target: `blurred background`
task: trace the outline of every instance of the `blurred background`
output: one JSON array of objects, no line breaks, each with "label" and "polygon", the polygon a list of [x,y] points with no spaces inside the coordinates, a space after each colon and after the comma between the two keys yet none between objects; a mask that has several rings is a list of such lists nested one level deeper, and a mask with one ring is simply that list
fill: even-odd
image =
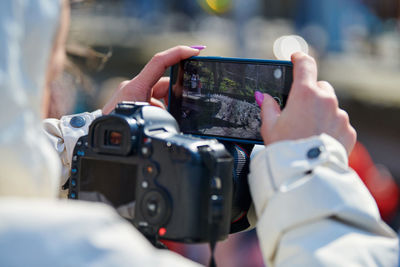
[{"label": "blurred background", "polygon": [[[53,117],[101,108],[121,81],[133,78],[154,54],[176,45],[207,45],[206,49],[201,52],[201,56],[222,56],[273,59],[273,44],[280,36],[296,34],[304,38],[309,46],[309,53],[316,58],[319,65],[319,79],[328,81],[335,87],[341,106],[349,113],[351,122],[358,132],[358,143],[350,158],[350,164],[359,174],[376,199],[383,218],[397,231],[400,224],[399,208],[400,156],[400,0],[235,0],[73,0],[71,4],[72,19],[67,49],[69,59],[63,74],[52,86],[53,109],[51,113]],[[253,231],[234,235],[217,246],[217,266],[264,266],[255,233]],[[204,264],[208,263],[209,251],[207,245],[190,245],[168,244],[172,249]]]}]

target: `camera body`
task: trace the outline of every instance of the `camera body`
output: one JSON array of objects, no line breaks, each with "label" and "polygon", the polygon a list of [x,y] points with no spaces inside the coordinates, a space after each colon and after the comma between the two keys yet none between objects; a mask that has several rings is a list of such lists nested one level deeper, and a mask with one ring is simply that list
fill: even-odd
[{"label": "camera body", "polygon": [[74,148],[69,186],[69,198],[104,202],[112,205],[118,210],[122,207],[131,207],[132,213],[129,217],[135,227],[146,236],[188,243],[206,242],[225,239],[230,232],[233,186],[232,175],[233,159],[224,146],[215,140],[205,140],[180,134],[176,121],[167,111],[138,102],[123,102],[118,105],[112,114],[98,118],[91,124],[88,135],[80,138]]}]

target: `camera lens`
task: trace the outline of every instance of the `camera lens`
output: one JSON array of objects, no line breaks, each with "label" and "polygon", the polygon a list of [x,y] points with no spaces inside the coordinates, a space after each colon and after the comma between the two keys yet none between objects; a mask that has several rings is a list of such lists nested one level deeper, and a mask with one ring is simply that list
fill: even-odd
[{"label": "camera lens", "polygon": [[110,131],[106,137],[106,145],[119,146],[121,145],[122,138],[122,134],[120,132],[114,131]]}]

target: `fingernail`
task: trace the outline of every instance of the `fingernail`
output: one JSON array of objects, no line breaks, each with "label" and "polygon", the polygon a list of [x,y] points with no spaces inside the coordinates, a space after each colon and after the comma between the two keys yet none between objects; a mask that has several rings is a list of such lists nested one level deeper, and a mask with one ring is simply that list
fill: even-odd
[{"label": "fingernail", "polygon": [[258,105],[261,107],[262,103],[264,99],[264,95],[259,91],[255,91],[254,95],[255,97],[255,99]]},{"label": "fingernail", "polygon": [[189,46],[194,49],[202,50],[206,48],[206,46],[202,45],[192,45],[194,46]]}]

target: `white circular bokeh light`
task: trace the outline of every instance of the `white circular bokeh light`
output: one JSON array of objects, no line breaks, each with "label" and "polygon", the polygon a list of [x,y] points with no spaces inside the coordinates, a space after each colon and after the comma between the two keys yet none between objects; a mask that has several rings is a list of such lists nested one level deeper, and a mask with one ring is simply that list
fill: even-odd
[{"label": "white circular bokeh light", "polygon": [[291,55],[296,52],[303,52],[307,54],[308,52],[308,45],[306,41],[301,37],[297,35],[289,35],[285,36],[282,36],[275,40],[273,47],[273,52],[277,60],[289,60],[291,59]]},{"label": "white circular bokeh light", "polygon": [[279,68],[278,68],[274,70],[273,74],[276,79],[280,79],[282,76],[282,70]]}]

